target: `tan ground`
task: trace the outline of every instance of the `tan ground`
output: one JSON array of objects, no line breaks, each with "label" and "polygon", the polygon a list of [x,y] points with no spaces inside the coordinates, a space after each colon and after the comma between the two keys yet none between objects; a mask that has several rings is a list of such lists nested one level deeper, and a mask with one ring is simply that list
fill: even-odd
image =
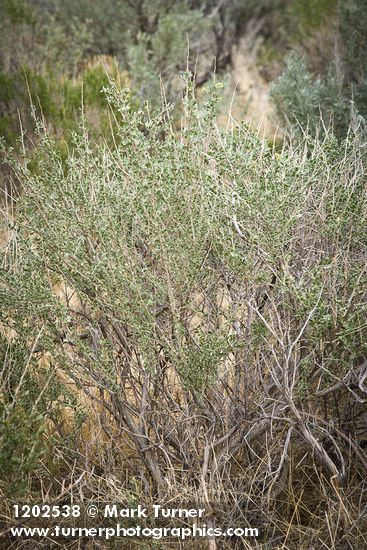
[{"label": "tan ground", "polygon": [[270,101],[269,92],[270,85],[261,75],[258,67],[256,63],[256,39],[253,33],[249,33],[240,43],[233,48],[229,87],[226,93],[227,98],[226,107],[219,118],[219,125],[223,127],[228,124],[228,114],[237,122],[244,120],[259,131],[260,136],[269,139],[274,139],[279,133],[274,107]]}]

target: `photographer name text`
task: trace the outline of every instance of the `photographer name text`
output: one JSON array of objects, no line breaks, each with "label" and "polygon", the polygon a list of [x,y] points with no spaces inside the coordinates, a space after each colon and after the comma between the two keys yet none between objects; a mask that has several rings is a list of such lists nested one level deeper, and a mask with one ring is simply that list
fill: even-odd
[{"label": "photographer name text", "polygon": [[147,508],[139,504],[134,508],[120,508],[115,504],[113,505],[105,505],[103,515],[104,517],[115,518],[145,518],[153,516],[155,518],[202,518],[205,512],[205,508],[169,508],[158,505],[154,505],[150,508]]}]

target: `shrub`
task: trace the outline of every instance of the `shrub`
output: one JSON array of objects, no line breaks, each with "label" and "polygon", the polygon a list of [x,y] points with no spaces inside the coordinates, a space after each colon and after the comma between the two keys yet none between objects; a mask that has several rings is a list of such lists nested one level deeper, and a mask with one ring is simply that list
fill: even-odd
[{"label": "shrub", "polygon": [[[122,500],[133,487],[145,487],[145,499],[205,501],[213,513],[218,506],[221,523],[262,522],[266,540],[282,540],[286,548],[300,547],[300,543],[329,545],[342,522],[339,540],[360,546],[362,538],[352,526],[363,526],[359,486],[364,483],[366,464],[354,428],[359,402],[365,398],[366,341],[366,197],[364,185],[366,146],[362,135],[352,134],[341,144],[329,133],[321,141],[306,135],[303,145],[275,152],[244,124],[222,132],[214,124],[217,87],[210,88],[208,100],[199,107],[195,100],[190,75],[185,75],[187,90],[183,103],[182,130],[176,135],[169,110],[133,109],[129,92],[110,86],[105,91],[117,117],[115,147],[91,141],[85,123],[75,135],[65,165],[43,124],[38,125],[37,170],[29,171],[26,158],[7,157],[25,190],[18,203],[15,243],[4,252],[8,267],[1,284],[5,320],[11,318],[18,337],[24,333],[30,342],[42,329],[37,348],[49,353],[63,380],[69,380],[96,405],[104,435],[111,437],[106,449],[122,440],[134,450],[114,458],[103,475],[110,477],[115,470],[127,481],[115,497]],[[51,289],[62,281],[78,298],[77,306],[68,299],[62,306]],[[325,505],[332,507],[328,515],[329,529],[325,523]],[[302,517],[295,511],[302,504]]]},{"label": "shrub", "polygon": [[314,135],[318,131],[332,129],[337,136],[344,137],[348,130],[351,120],[355,116],[351,100],[345,97],[342,84],[339,79],[336,69],[331,67],[325,78],[316,78],[308,69],[305,58],[294,52],[288,56],[285,70],[271,89],[271,94],[279,112],[285,120],[299,132],[304,128],[308,128],[309,132]]},{"label": "shrub", "polygon": [[[272,87],[272,95],[280,114],[291,126],[300,128],[308,126],[312,134],[318,131],[323,131],[323,125],[332,126],[336,135],[341,138],[345,138],[351,123],[355,124],[365,123],[367,115],[366,104],[367,93],[366,36],[365,30],[366,14],[365,0],[356,0],[352,2],[339,2],[336,7],[339,51],[335,58],[330,60],[324,74],[318,76],[313,74],[308,68],[306,58],[294,52],[289,55],[284,72]],[[321,7],[323,3],[317,3],[317,8]]]},{"label": "shrub", "polygon": [[40,460],[45,458],[50,452],[50,447],[47,442],[47,420],[50,415],[50,382],[50,372],[37,373],[35,357],[29,351],[21,337],[11,343],[1,334],[0,347],[0,389],[1,393],[0,408],[0,443],[1,447],[0,460],[0,489],[2,496],[10,499],[19,498],[29,499],[32,490],[31,487],[37,477],[36,471],[44,473]]}]

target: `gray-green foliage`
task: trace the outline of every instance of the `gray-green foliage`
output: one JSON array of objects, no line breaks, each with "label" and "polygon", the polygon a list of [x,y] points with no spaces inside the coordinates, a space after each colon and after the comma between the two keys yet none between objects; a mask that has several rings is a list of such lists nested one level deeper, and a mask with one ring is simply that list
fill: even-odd
[{"label": "gray-green foliage", "polygon": [[342,41],[342,54],[348,79],[355,85],[366,85],[367,71],[367,58],[366,54],[367,40],[366,34],[367,14],[367,4],[366,0],[351,0],[348,2],[340,2],[339,7],[340,12],[339,21],[340,36]]},{"label": "gray-green foliage", "polygon": [[[98,2],[83,1],[77,2],[53,0],[49,2],[38,0],[7,0],[0,7],[0,134],[13,144],[19,131],[19,114],[24,128],[31,136],[34,126],[30,118],[30,97],[37,110],[37,116],[44,116],[49,126],[54,129],[63,142],[60,146],[65,147],[65,126],[69,129],[76,127],[83,87],[84,106],[90,107],[89,78],[91,59],[94,66],[96,56],[105,55],[103,63],[110,67],[115,56],[116,69],[121,72],[121,80],[125,79],[128,71],[132,87],[140,99],[147,99],[157,106],[160,102],[162,81],[168,101],[178,96],[182,89],[176,74],[187,66],[187,57],[192,68],[196,63],[196,55],[200,53],[197,66],[199,75],[205,75],[204,80],[211,75],[215,51],[213,31],[218,23],[218,16],[206,18],[204,14],[205,9],[210,11],[215,7],[203,2],[194,3],[177,1],[165,2],[158,1],[133,3],[125,0]],[[94,100],[91,112],[97,127],[106,131],[105,116]],[[100,99],[105,75],[101,75],[99,79],[95,79],[95,93]]]},{"label": "gray-green foliage", "polygon": [[[75,137],[66,165],[61,160],[50,136],[41,132],[36,167],[31,173],[25,165],[16,167],[25,191],[19,205],[17,261],[7,274],[6,281],[14,293],[8,306],[15,309],[18,321],[30,334],[43,322],[47,330],[43,337],[47,345],[59,330],[70,331],[78,341],[75,323],[57,304],[48,281],[52,276],[68,282],[90,309],[95,330],[100,318],[125,325],[146,366],[157,369],[157,345],[165,349],[168,356],[178,361],[180,373],[185,373],[184,360],[192,371],[192,349],[200,349],[200,342],[212,343],[214,349],[226,349],[222,338],[232,338],[210,324],[207,312],[198,330],[197,344],[188,337],[186,317],[195,306],[195,295],[214,296],[225,274],[246,283],[246,288],[261,289],[269,278],[269,269],[277,271],[279,295],[301,320],[319,299],[313,322],[318,328],[312,336],[312,348],[331,323],[338,323],[334,313],[345,308],[337,293],[338,285],[350,284],[350,293],[360,269],[360,256],[366,243],[364,237],[365,203],[359,165],[365,161],[357,156],[352,142],[339,147],[330,137],[309,152],[286,151],[276,154],[255,138],[246,126],[223,135],[209,121],[212,102],[201,112],[188,96],[184,107],[190,111],[180,140],[172,130],[169,113],[156,114],[147,110],[132,111],[128,93],[110,88],[107,92],[120,117],[117,133],[119,144],[115,150],[89,143],[86,133]],[[347,308],[342,315],[344,328],[358,339],[362,333],[347,326],[352,312]],[[95,368],[109,370],[114,357],[106,348],[105,367],[101,357]],[[235,214],[243,230],[243,240],[235,232]],[[329,269],[336,278],[329,289]],[[309,236],[301,244],[302,226]],[[338,251],[347,259],[335,263]],[[260,253],[262,267],[253,268]],[[329,321],[323,310],[334,311]],[[349,170],[357,170],[349,183]],[[329,292],[336,292],[328,306]],[[318,250],[312,247],[317,234]],[[339,326],[338,341],[342,341],[342,330]],[[346,239],[344,250],[339,239]],[[358,351],[362,342],[353,344]]]},{"label": "gray-green foliage", "polygon": [[38,23],[40,46],[37,50],[37,56],[44,61],[49,70],[69,74],[75,72],[83,59],[100,54],[116,56],[122,68],[128,69],[138,92],[144,99],[159,100],[160,90],[159,74],[167,86],[167,93],[171,92],[173,80],[178,71],[185,68],[187,55],[191,54],[191,63],[195,62],[195,57],[200,51],[202,60],[205,56],[204,64],[212,65],[214,53],[210,32],[217,23],[217,18],[207,20],[203,15],[205,2],[200,2],[194,9],[190,2],[174,0],[166,3],[158,0],[133,3],[123,0],[116,2],[109,0],[102,3],[85,1],[77,2],[53,0],[50,4],[45,5],[41,2],[35,2],[35,13]]},{"label": "gray-green foliage", "polygon": [[299,129],[308,126],[312,133],[332,124],[334,131],[338,137],[345,137],[351,122],[355,125],[364,124],[367,116],[366,104],[367,92],[367,59],[366,52],[367,42],[365,29],[366,25],[366,0],[354,0],[350,2],[338,2],[333,17],[337,17],[337,27],[338,55],[331,59],[323,75],[312,74],[307,65],[308,61],[306,57],[293,52],[288,57],[284,72],[272,86],[272,95],[279,112],[291,125]]},{"label": "gray-green foliage", "polygon": [[25,491],[28,476],[37,465],[38,459],[44,454],[44,445],[42,437],[45,426],[44,417],[37,407],[32,407],[39,394],[39,389],[30,376],[27,361],[28,355],[26,347],[19,343],[11,346],[2,335],[0,341],[0,379],[1,389],[0,412],[0,443],[1,447],[0,460],[1,473],[0,478],[0,486],[2,493],[8,496],[16,496]]},{"label": "gray-green foliage", "polygon": [[35,45],[35,56],[41,61],[40,65],[43,70],[46,70],[51,74],[77,75],[83,61],[87,58],[92,44],[93,36],[87,22],[79,19],[75,17],[70,20],[58,22],[54,15],[50,15],[46,20],[42,32],[42,42]]},{"label": "gray-green foliage", "polygon": [[[80,408],[71,394],[55,377],[55,370],[52,362],[47,366],[41,367],[37,361],[40,357],[35,351],[36,345],[30,351],[25,334],[21,334],[13,341],[0,334],[0,449],[0,490],[6,498],[20,498],[29,499],[33,485],[37,479],[37,474],[41,477],[47,475],[44,465],[45,461],[50,467],[54,459],[52,445],[63,444],[63,435],[73,435],[73,424],[69,425],[69,434],[64,434],[59,430],[58,438],[52,436],[52,426],[62,426],[66,406],[80,414]],[[9,319],[5,313],[10,305],[5,302],[1,312],[2,330],[7,326]],[[16,312],[10,322],[17,326],[18,320]],[[20,316],[24,317],[25,311],[20,310]],[[25,303],[26,295],[22,298]]]},{"label": "gray-green foliage", "polygon": [[[0,292],[3,322],[10,324],[32,354],[31,344],[38,336],[37,349],[48,352],[60,381],[69,380],[92,401],[97,399],[102,426],[108,414],[115,443],[126,434],[137,455],[127,475],[146,483],[152,498],[172,490],[176,496],[197,488],[204,458],[208,463],[207,488],[216,495],[218,475],[242,494],[256,491],[275,470],[283,454],[287,430],[311,472],[316,459],[326,473],[344,479],[328,443],[347,421],[350,432],[337,448],[345,463],[358,476],[364,461],[351,456],[348,437],[353,437],[354,417],[334,410],[334,400],[322,399],[323,392],[343,401],[345,412],[364,389],[349,392],[344,385],[362,376],[367,355],[366,298],[367,203],[365,189],[366,144],[361,134],[351,132],[342,143],[329,133],[321,140],[306,134],[303,144],[276,152],[244,124],[221,132],[214,123],[219,85],[214,85],[198,106],[189,74],[183,75],[188,90],[180,107],[183,114],[181,131],[176,130],[169,110],[133,109],[129,92],[112,85],[104,90],[116,116],[114,146],[91,140],[86,121],[82,120],[65,163],[48,131],[39,123],[36,164],[30,171],[26,157],[6,156],[22,185],[13,238],[4,252]],[[310,424],[310,410],[322,403],[334,419],[340,413],[339,427],[315,416]],[[258,508],[249,509],[254,516],[271,513],[268,498],[277,503],[277,494],[265,493]],[[63,304],[55,294],[55,286],[63,283],[79,298]],[[325,499],[309,519],[323,528]],[[258,450],[248,458],[243,447],[256,445]],[[273,441],[271,455],[264,441]]]},{"label": "gray-green foliage", "polygon": [[288,122],[300,131],[307,127],[312,134],[324,126],[328,128],[332,126],[338,136],[345,136],[351,121],[355,114],[352,99],[345,96],[342,83],[335,67],[331,67],[324,78],[314,76],[308,68],[305,58],[296,53],[292,53],[288,57],[285,70],[273,86],[271,93],[279,111]]},{"label": "gray-green foliage", "polygon": [[210,22],[204,19],[201,10],[189,10],[185,2],[177,2],[169,11],[162,9],[155,14],[157,22],[154,34],[145,31],[139,32],[135,39],[130,35],[128,39],[127,55],[129,70],[132,77],[134,87],[140,96],[151,99],[155,101],[160,100],[160,76],[171,98],[174,93],[178,91],[173,85],[173,81],[177,80],[176,73],[186,67],[187,57],[200,51],[207,49],[210,44]]},{"label": "gray-green foliage", "polygon": [[[190,159],[196,141],[203,139],[193,130],[188,146],[179,143],[161,116],[132,111],[129,97],[114,90],[114,100],[121,117],[121,125],[118,131],[119,148],[110,155],[107,150],[92,148],[84,136],[75,138],[73,154],[68,157],[66,175],[49,136],[45,136],[37,156],[38,162],[32,185],[43,208],[34,210],[34,192],[24,195],[22,211],[28,220],[39,227],[41,233],[31,235],[23,242],[30,254],[29,259],[39,273],[43,271],[39,264],[45,261],[44,269],[64,277],[56,266],[64,265],[69,283],[95,308],[112,323],[116,319],[127,324],[133,340],[141,351],[148,365],[154,361],[156,339],[168,339],[165,345],[173,345],[168,336],[157,333],[155,312],[164,306],[189,302],[193,289],[216,283],[214,273],[203,269],[202,262],[219,222],[209,190],[202,186],[195,188],[195,180],[200,177],[200,166],[193,165]],[[36,317],[54,319],[52,293],[47,298],[47,287],[40,277],[28,278],[26,294],[43,297],[32,308]],[[47,258],[42,258],[37,251],[43,240],[51,237]],[[48,227],[43,222],[52,210],[53,225]],[[173,330],[179,330],[183,320],[178,316],[174,321]],[[51,170],[55,174],[50,178],[43,176]],[[132,187],[130,177],[139,184]],[[91,192],[95,198],[91,201],[87,197]],[[167,132],[166,138],[162,140],[162,132]],[[18,312],[23,309],[18,303]]]}]

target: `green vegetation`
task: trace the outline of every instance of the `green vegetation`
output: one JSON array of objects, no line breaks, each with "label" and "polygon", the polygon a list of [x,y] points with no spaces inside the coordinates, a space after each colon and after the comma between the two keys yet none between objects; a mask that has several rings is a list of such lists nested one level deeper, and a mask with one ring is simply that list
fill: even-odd
[{"label": "green vegetation", "polygon": [[[324,523],[325,487],[338,493],[350,477],[360,484],[365,474],[361,451],[351,453],[348,441],[340,438],[346,417],[339,416],[332,398],[335,384],[346,407],[351,399],[341,380],[363,379],[366,354],[366,232],[367,207],[364,185],[366,143],[359,133],[340,143],[330,133],[321,142],[307,136],[302,146],[276,152],[258,139],[247,125],[222,133],[214,123],[219,87],[213,86],[201,107],[196,103],[190,75],[185,75],[187,90],[183,103],[182,130],[177,136],[170,113],[135,108],[129,94],[112,85],[105,90],[110,106],[117,113],[114,148],[92,140],[84,123],[64,160],[52,135],[39,122],[36,152],[37,168],[30,170],[26,159],[7,158],[23,188],[17,207],[15,246],[7,247],[4,258],[8,267],[2,279],[3,318],[24,341],[37,343],[37,353],[51,358],[55,375],[91,401],[100,404],[94,421],[105,429],[107,453],[109,436],[126,445],[126,437],[142,464],[139,476],[150,486],[148,500],[180,498],[183,493],[194,499],[209,493],[212,502],[226,502],[224,522],[239,522],[243,513],[254,522],[259,513],[266,525],[266,538],[285,537],[290,548],[299,545],[303,522],[291,521],[288,534],[281,529],[285,508],[278,503],[280,491],[292,499],[294,487],[273,476],[290,436],[303,457],[303,467],[293,472],[284,464],[287,475],[297,485],[323,471],[324,481],[311,510],[306,508],[304,522],[316,529],[306,542],[329,541],[329,532]],[[113,456],[113,474],[127,479],[126,487],[108,496],[123,502],[136,478],[133,455]],[[55,297],[55,284],[66,284],[78,298],[76,305]],[[39,447],[24,450],[23,475],[30,475]],[[318,396],[326,396],[326,413],[309,421],[309,410],[317,404]],[[351,522],[361,522],[358,501],[350,500],[347,512]],[[216,442],[215,451],[209,452],[208,472],[202,479],[200,457]],[[68,467],[82,470],[87,441]],[[103,452],[96,459],[102,476],[111,474]],[[89,471],[88,492],[93,501],[99,488]],[[245,435],[251,448],[258,446],[256,455],[243,455]],[[26,423],[14,448],[29,441]],[[250,494],[254,505],[242,507],[239,494]],[[272,433],[271,456],[263,440]],[[233,472],[234,463],[249,475]]]},{"label": "green vegetation", "polygon": [[[189,1],[8,0],[1,5],[0,116],[3,203],[0,281],[0,524],[8,546],[32,548],[34,542],[9,539],[13,502],[71,504],[118,503],[122,508],[142,504],[205,504],[219,526],[262,526],[263,544],[288,550],[359,548],[367,546],[366,503],[367,284],[366,99],[365,9],[363,1]],[[234,50],[251,35],[261,76],[276,75],[271,94],[280,116],[281,136],[265,140],[244,121],[219,121],[220,106],[227,91],[220,78],[229,71]],[[217,540],[217,548],[258,548],[254,539]],[[118,548],[121,541],[99,541],[101,548]],[[163,541],[145,541],[147,548],[164,548]],[[68,540],[68,548],[80,548],[81,540]],[[68,518],[55,518],[57,525],[70,526]],[[214,546],[204,538],[200,549]],[[196,540],[187,542],[187,548],[198,548]],[[322,36],[327,43],[320,58]],[[338,49],[329,46],[337,36]],[[89,522],[82,514],[80,526]]]},{"label": "green vegetation", "polygon": [[[323,126],[332,127],[337,137],[345,137],[352,122],[354,126],[364,125],[367,115],[367,58],[365,53],[367,48],[366,17],[366,0],[356,0],[351,2],[332,3],[338,8],[335,12],[337,33],[336,39],[340,50],[331,60],[325,60],[325,69],[322,75],[312,74],[308,67],[308,61],[303,56],[292,53],[288,58],[285,71],[273,87],[272,94],[279,111],[291,126],[302,132],[302,128],[308,127],[313,134],[317,131],[323,131]],[[318,10],[324,3],[317,2]],[[309,13],[312,23],[312,9]],[[321,24],[321,20],[316,24]]]},{"label": "green vegetation", "polygon": [[278,108],[289,124],[295,128],[298,133],[303,133],[304,128],[308,128],[313,135],[328,128],[332,128],[337,136],[342,137],[347,134],[351,121],[357,117],[358,113],[354,111],[353,102],[345,96],[335,68],[331,68],[324,78],[317,78],[309,71],[305,59],[293,52],[287,59],[286,69],[273,87],[272,94]]}]

